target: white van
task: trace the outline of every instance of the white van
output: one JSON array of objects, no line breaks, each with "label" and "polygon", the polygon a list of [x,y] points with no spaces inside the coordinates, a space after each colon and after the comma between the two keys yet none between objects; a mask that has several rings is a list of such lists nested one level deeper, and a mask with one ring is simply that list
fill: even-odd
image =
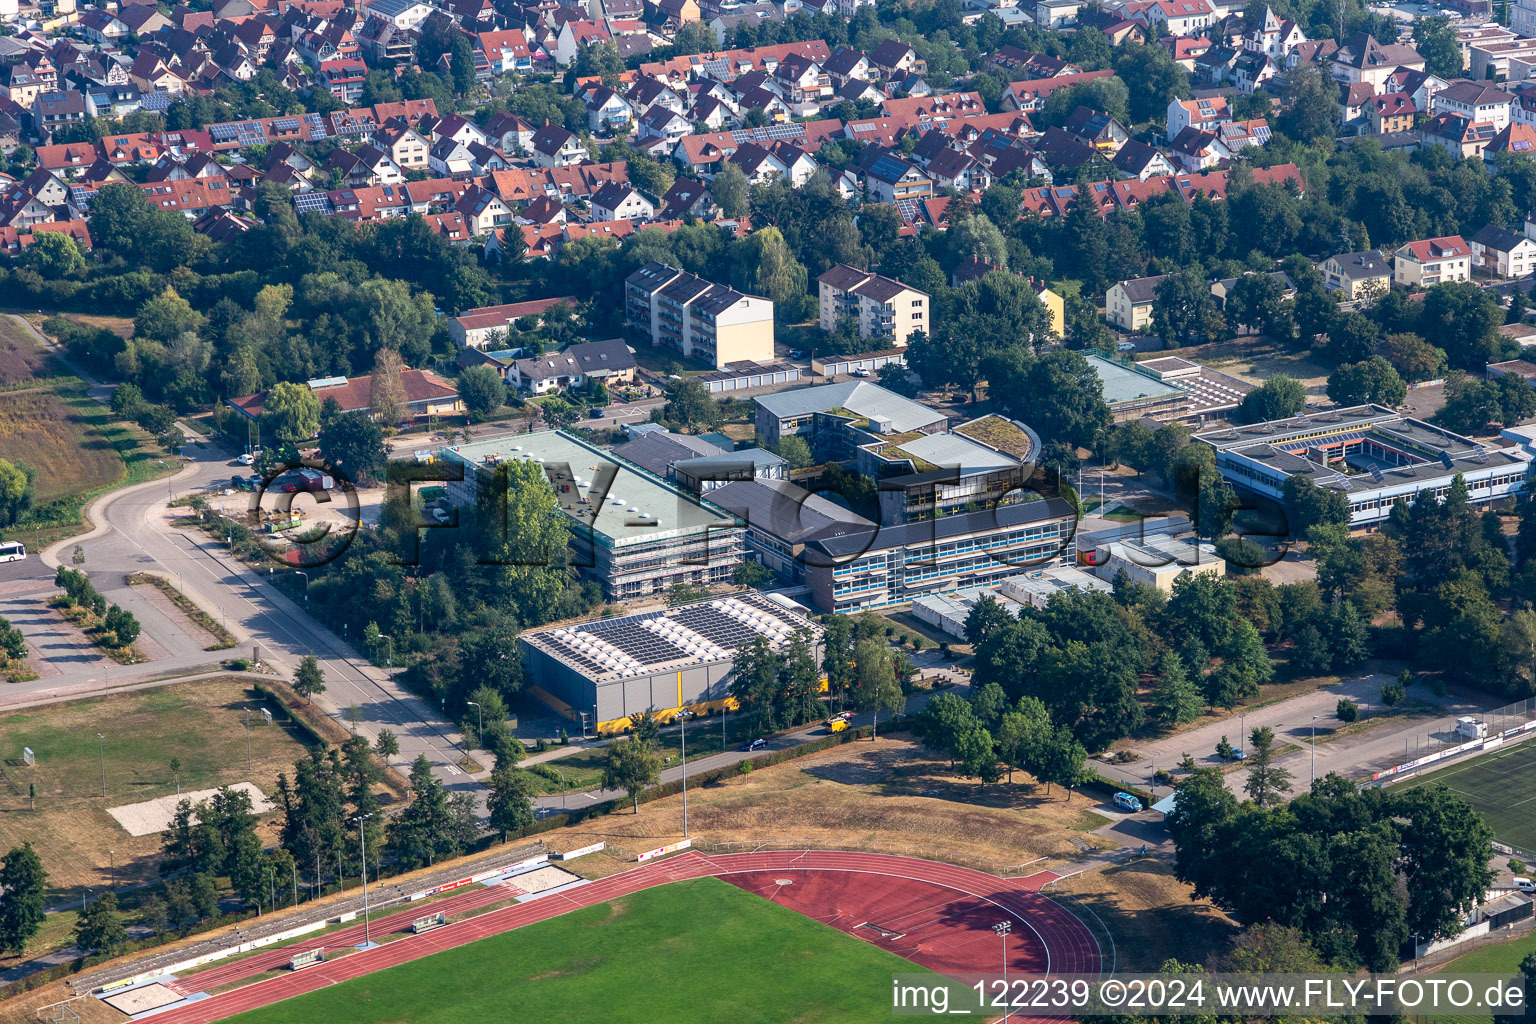
[{"label": "white van", "polygon": [[1516,876],[1513,880],[1514,888],[1520,892],[1529,893],[1536,893],[1536,880],[1525,877]]},{"label": "white van", "polygon": [[26,558],[27,552],[24,544],[17,542],[0,542],[0,563],[19,561]]}]

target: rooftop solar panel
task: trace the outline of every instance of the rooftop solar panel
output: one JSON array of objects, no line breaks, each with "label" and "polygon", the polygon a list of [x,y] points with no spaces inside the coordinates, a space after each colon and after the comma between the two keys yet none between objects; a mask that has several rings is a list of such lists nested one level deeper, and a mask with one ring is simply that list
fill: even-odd
[{"label": "rooftop solar panel", "polygon": [[328,196],[324,192],[300,193],[294,197],[294,205],[297,212],[311,212],[328,213],[332,212],[331,204]]}]

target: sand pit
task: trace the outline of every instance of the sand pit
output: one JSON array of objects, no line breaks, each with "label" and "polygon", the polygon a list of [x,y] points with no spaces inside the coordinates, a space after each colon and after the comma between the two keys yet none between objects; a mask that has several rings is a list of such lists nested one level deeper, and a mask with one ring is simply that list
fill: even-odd
[{"label": "sand pit", "polygon": [[534,894],[581,880],[581,876],[557,867],[545,866],[531,871],[513,876],[508,879],[508,883],[527,893]]},{"label": "sand pit", "polygon": [[131,1016],[181,1001],[186,997],[157,982],[121,993],[105,997],[101,1000],[121,1012]]},{"label": "sand pit", "polygon": [[[131,835],[136,837],[160,833],[169,828],[173,820],[177,806],[182,799],[188,800],[194,805],[210,800],[219,790],[206,789],[184,793],[180,797],[172,795],[148,801],[108,809],[108,813]],[[253,812],[259,815],[275,809],[275,805],[253,784],[243,782],[232,785],[231,789],[247,793],[250,798]]]}]

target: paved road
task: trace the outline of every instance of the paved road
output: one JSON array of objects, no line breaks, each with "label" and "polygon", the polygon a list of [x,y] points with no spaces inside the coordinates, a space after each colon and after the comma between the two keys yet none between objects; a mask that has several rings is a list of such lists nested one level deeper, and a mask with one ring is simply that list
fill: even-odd
[{"label": "paved road", "polygon": [[[108,601],[131,608],[143,623],[148,665],[52,663],[53,671],[30,683],[7,686],[6,698],[34,699],[46,691],[88,689],[98,680],[106,688],[170,673],[189,672],[215,664],[224,656],[246,656],[254,652],[277,673],[290,679],[303,655],[315,654],[325,674],[327,691],[314,699],[317,706],[345,725],[346,710],[355,706],[361,717],[356,730],[372,739],[385,726],[396,733],[401,749],[394,762],[404,768],[423,753],[446,786],[483,795],[483,788],[457,767],[463,739],[440,713],[403,689],[388,672],[371,666],[338,637],[205,535],[171,528],[168,502],[176,496],[202,490],[239,469],[230,465],[231,454],[208,445],[189,447],[189,463],[173,477],[112,492],[92,504],[87,513],[95,528],[20,563],[12,563],[0,581],[0,615],[8,602],[24,601],[36,620],[47,614],[37,609],[49,587],[43,581],[60,561],[68,562],[76,543],[85,550],[85,568]],[[158,571],[175,580],[189,598],[221,620],[241,642],[237,649],[217,654],[203,651],[203,637],[189,635],[183,625],[126,583],[126,575],[136,571]],[[91,381],[93,397],[108,402],[111,389]]]},{"label": "paved road", "polygon": [[[1317,729],[1316,778],[1332,772],[1357,780],[1372,770],[1400,762],[1432,728],[1446,726],[1460,715],[1477,713],[1487,708],[1487,695],[1452,692],[1445,698],[1435,698],[1424,685],[1414,686],[1410,698],[1438,707],[1437,715],[1395,718],[1346,734],[1334,735],[1343,725],[1334,714],[1338,700],[1348,697],[1360,705],[1363,721],[1389,710],[1380,702],[1381,686],[1392,679],[1379,673],[1344,681],[1282,701],[1225,717],[1177,734],[1136,744],[1137,761],[1122,765],[1095,762],[1094,767],[1107,778],[1149,788],[1154,769],[1174,770],[1186,752],[1202,767],[1225,765],[1213,752],[1223,735],[1236,748],[1247,746],[1246,736],[1256,727],[1268,726],[1276,733],[1277,745],[1298,748],[1282,754],[1276,762],[1291,772],[1295,792],[1305,792],[1313,773],[1312,729]],[[1227,787],[1240,796],[1246,775],[1240,768],[1226,773]]]}]

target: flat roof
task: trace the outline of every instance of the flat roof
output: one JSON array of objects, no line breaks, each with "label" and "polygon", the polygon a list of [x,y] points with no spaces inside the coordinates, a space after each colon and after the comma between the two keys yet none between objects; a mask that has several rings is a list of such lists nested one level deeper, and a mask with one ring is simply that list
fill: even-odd
[{"label": "flat roof", "polygon": [[751,641],[762,638],[773,648],[784,646],[797,631],[805,631],[818,643],[824,631],[807,613],[790,602],[751,592],[678,607],[525,632],[518,637],[524,644],[568,666],[595,683],[604,684],[638,676],[726,662]]},{"label": "flat roof", "polygon": [[864,417],[878,417],[889,421],[894,431],[907,431],[947,421],[947,415],[873,384],[863,381],[852,381],[795,389],[757,397],[753,400],[781,420],[840,408]]},{"label": "flat roof", "polygon": [[958,434],[942,432],[930,435],[922,435],[900,443],[883,447],[879,454],[886,458],[900,458],[904,455],[912,457],[916,469],[920,471],[931,468],[957,469],[964,474],[982,473],[1013,468],[1020,464],[1017,460]]},{"label": "flat roof", "polygon": [[1119,404],[1153,398],[1172,398],[1185,393],[1181,389],[1097,355],[1085,354],[1086,358],[1099,377],[1103,385],[1103,396],[1106,403],[1112,407]]},{"label": "flat roof", "polygon": [[1062,498],[1053,497],[1000,506],[988,510],[946,516],[933,520],[868,528],[849,528],[840,533],[817,538],[812,545],[831,557],[857,556],[867,551],[888,550],[916,544],[933,544],[948,538],[997,531],[1037,522],[1066,519],[1076,528],[1076,510]]},{"label": "flat roof", "polygon": [[746,521],[749,529],[755,528],[792,544],[803,543],[818,536],[834,534],[847,527],[874,528],[873,522],[821,495],[809,492],[786,480],[754,480],[733,481],[710,492],[711,501],[731,511]]},{"label": "flat roof", "polygon": [[[553,464],[566,463],[574,482],[558,476],[556,482],[571,489],[555,491],[557,499],[573,525],[589,526],[616,546],[639,544],[700,531],[741,525],[734,516],[706,502],[700,501],[638,467],[562,431],[542,431],[450,446],[443,453],[488,474],[501,462],[522,460],[535,462],[550,471]],[[615,474],[599,508],[588,498],[600,467],[611,467]]]}]

